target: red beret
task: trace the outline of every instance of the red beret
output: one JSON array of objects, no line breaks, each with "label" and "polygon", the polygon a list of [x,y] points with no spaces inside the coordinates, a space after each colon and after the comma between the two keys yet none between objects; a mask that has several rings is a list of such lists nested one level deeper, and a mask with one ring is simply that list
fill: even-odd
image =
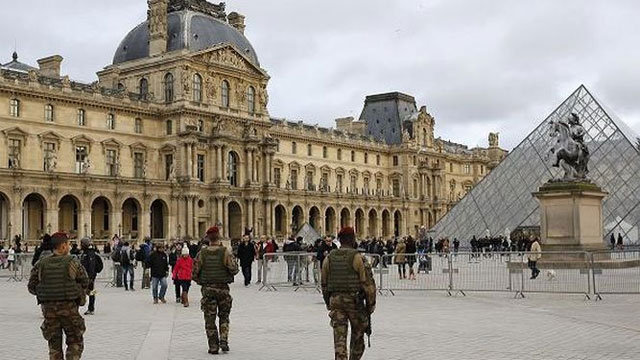
[{"label": "red beret", "polygon": [[216,226],[212,226],[206,231],[206,235],[218,235],[219,233],[219,228]]},{"label": "red beret", "polygon": [[348,226],[341,229],[338,234],[338,237],[347,236],[355,236],[355,232],[353,228]]}]

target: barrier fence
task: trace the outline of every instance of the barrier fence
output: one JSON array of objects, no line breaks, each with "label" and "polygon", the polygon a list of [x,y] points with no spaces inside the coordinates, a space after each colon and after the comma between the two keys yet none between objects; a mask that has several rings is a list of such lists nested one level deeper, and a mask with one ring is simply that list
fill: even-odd
[{"label": "barrier fence", "polygon": [[[533,271],[528,260],[530,253],[506,252],[471,253],[445,253],[393,254],[387,255],[363,254],[371,265],[378,290],[383,293],[395,294],[402,291],[443,291],[450,295],[465,294],[471,292],[500,292],[511,293],[516,297],[523,297],[528,293],[580,294],[588,298],[595,296],[596,301],[609,294],[640,294],[640,250],[624,251],[576,252],[543,252],[536,265],[539,270],[537,278],[531,279]],[[321,267],[315,253],[280,253],[266,254],[260,266],[254,266],[254,279],[262,280],[260,290],[273,291],[284,289],[321,291]],[[32,267],[33,254],[14,254],[11,261],[3,262],[0,268],[0,278],[9,281],[27,281]],[[100,254],[104,266],[102,272],[97,275],[96,282],[108,286],[122,286],[122,272],[119,264],[112,261],[109,255]],[[135,274],[136,283],[142,279],[142,266],[138,265]]]}]

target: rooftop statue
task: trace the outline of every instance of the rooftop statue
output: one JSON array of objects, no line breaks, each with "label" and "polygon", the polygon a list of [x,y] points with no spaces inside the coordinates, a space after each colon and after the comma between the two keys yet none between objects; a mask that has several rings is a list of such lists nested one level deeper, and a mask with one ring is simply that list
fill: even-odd
[{"label": "rooftop statue", "polygon": [[554,181],[583,181],[587,179],[588,169],[588,162],[590,157],[589,150],[584,141],[586,131],[580,122],[580,118],[577,114],[571,113],[566,120],[562,119],[557,121],[553,120],[549,122],[549,136],[556,139],[555,143],[552,145],[547,154],[547,159],[552,158],[552,167],[561,167],[564,171],[563,178],[551,180]]}]

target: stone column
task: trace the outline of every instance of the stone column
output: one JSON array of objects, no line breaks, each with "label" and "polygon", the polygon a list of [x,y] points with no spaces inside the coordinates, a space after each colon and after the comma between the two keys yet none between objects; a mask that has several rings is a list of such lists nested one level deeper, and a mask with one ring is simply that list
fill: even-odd
[{"label": "stone column", "polygon": [[193,178],[197,178],[197,144],[193,144],[191,145],[192,149],[191,151],[192,153],[192,157],[191,162],[192,160],[191,177]]},{"label": "stone column", "polygon": [[250,183],[253,183],[253,151],[250,149],[247,150],[247,155],[246,159],[247,163],[247,172],[246,181]]},{"label": "stone column", "polygon": [[185,235],[188,236],[192,236],[193,232],[192,231],[192,225],[193,209],[190,203],[190,198],[188,195],[183,198],[183,203],[185,207]]},{"label": "stone column", "polygon": [[377,210],[376,214],[377,218],[376,223],[377,221],[376,232],[376,237],[381,237],[383,233],[382,228],[383,224],[382,223],[382,209],[375,209]]},{"label": "stone column", "polygon": [[144,200],[142,206],[141,215],[141,221],[139,224],[140,236],[141,240],[148,236],[148,237],[152,237],[151,226],[151,214],[150,205],[148,200]]},{"label": "stone column", "polygon": [[273,175],[273,166],[274,154],[269,152],[268,157],[268,181],[271,186],[274,182]]},{"label": "stone column", "polygon": [[224,215],[222,220],[223,224],[224,235],[225,239],[229,238],[229,220],[227,215],[226,212],[228,208],[228,201],[229,201],[226,197],[223,201],[223,203]]},{"label": "stone column", "polygon": [[190,145],[185,143],[185,164],[184,168],[185,172],[184,175],[185,177],[190,178],[191,176],[190,171],[191,173],[191,149]]},{"label": "stone column", "polygon": [[198,205],[197,207],[198,200],[196,196],[192,196],[191,203],[193,211],[193,216],[192,220],[193,228],[193,237],[197,239],[200,237],[198,225],[199,225],[199,219],[200,215]]}]

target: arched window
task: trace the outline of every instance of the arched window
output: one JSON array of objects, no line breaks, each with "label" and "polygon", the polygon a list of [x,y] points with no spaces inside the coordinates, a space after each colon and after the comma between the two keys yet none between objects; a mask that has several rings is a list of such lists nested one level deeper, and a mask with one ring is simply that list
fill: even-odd
[{"label": "arched window", "polygon": [[167,73],[164,78],[165,102],[168,103],[173,102],[174,98],[174,78],[172,74],[171,73]]},{"label": "arched window", "polygon": [[231,151],[228,156],[228,178],[231,186],[237,187],[239,182],[239,176],[238,172],[239,166],[239,160],[238,156],[235,152]]},{"label": "arched window", "polygon": [[53,122],[54,120],[54,110],[53,105],[49,104],[48,104],[46,105],[45,106],[45,121],[49,122]]},{"label": "arched window", "polygon": [[229,85],[228,81],[224,80],[222,81],[221,90],[221,106],[225,108],[229,108]]},{"label": "arched window", "polygon": [[13,117],[19,117],[20,115],[20,101],[17,99],[11,99],[10,102],[10,115]]},{"label": "arched window", "polygon": [[255,90],[251,85],[248,89],[247,94],[248,113],[253,114],[255,113]]},{"label": "arched window", "polygon": [[106,123],[107,129],[112,130],[116,129],[115,128],[115,115],[112,113],[108,113]]},{"label": "arched window", "polygon": [[193,101],[198,102],[202,102],[202,78],[199,74],[195,74],[193,78]]},{"label": "arched window", "polygon": [[149,92],[149,88],[148,81],[146,78],[142,78],[140,81],[139,86],[139,94],[141,99],[147,99]]},{"label": "arched window", "polygon": [[202,120],[198,120],[197,125],[197,131],[202,133],[203,131],[204,133],[204,121]]},{"label": "arched window", "polygon": [[172,135],[172,133],[173,125],[172,120],[167,120],[166,123],[166,135]]}]

